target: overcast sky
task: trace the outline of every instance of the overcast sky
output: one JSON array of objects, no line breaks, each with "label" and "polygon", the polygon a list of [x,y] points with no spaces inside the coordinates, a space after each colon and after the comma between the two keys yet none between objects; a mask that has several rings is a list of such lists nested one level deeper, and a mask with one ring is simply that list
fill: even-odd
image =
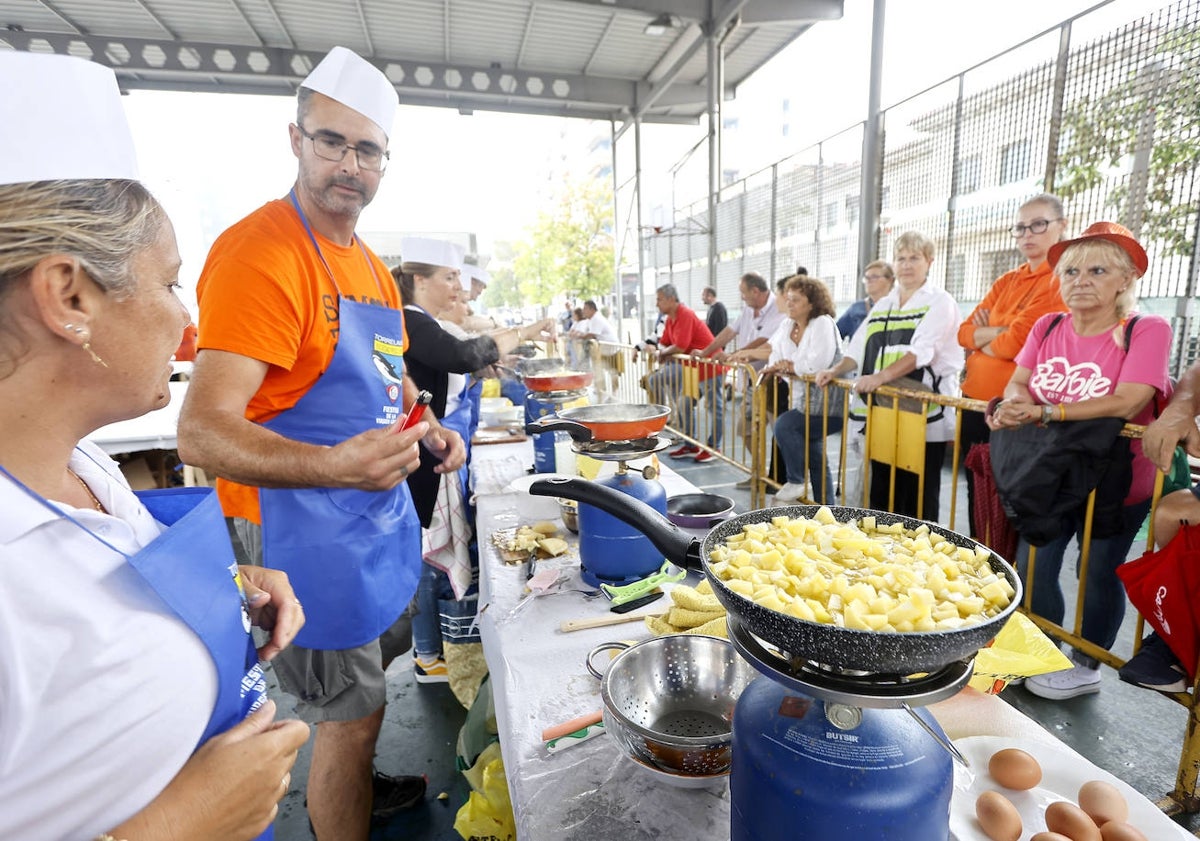
[{"label": "overcast sky", "polygon": [[[536,186],[550,156],[560,154],[565,120],[483,112],[464,117],[449,108],[401,107],[391,138],[391,164],[375,201],[360,221],[361,230],[470,231],[479,234],[485,250],[494,239],[517,239],[539,210]],[[295,176],[295,162],[288,147],[286,125],[294,118],[294,101],[288,98],[134,91],[127,99],[144,178],[162,199],[175,222],[185,261],[183,280],[192,287],[213,234],[267,200],[285,195]],[[1095,4],[1094,0],[890,0],[887,7],[883,99],[885,106],[956,73]],[[844,19],[816,25],[742,88],[745,99],[784,91],[806,117],[794,135],[796,151],[865,117],[872,3],[868,0],[847,0]],[[647,127],[642,134],[646,167],[666,168],[704,134],[704,127]],[[1146,13],[1146,1],[1117,0],[1074,31],[1080,40]]]}]

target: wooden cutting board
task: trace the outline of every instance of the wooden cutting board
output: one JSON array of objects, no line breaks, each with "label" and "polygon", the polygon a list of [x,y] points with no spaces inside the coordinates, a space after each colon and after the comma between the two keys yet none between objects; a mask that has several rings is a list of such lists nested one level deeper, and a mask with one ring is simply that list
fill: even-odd
[{"label": "wooden cutting board", "polygon": [[514,427],[480,427],[472,438],[472,444],[481,445],[520,442],[528,439],[524,432],[514,431]]}]

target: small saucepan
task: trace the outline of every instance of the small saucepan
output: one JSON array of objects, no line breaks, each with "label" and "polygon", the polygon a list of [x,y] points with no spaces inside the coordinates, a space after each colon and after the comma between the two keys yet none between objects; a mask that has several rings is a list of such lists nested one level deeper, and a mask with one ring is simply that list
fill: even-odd
[{"label": "small saucepan", "polygon": [[702,493],[691,493],[668,497],[667,502],[667,517],[672,523],[683,528],[696,529],[710,529],[730,516],[734,508],[734,501],[722,495]]},{"label": "small saucepan", "polygon": [[593,406],[582,406],[561,410],[555,415],[549,415],[526,425],[526,433],[531,434],[553,431],[565,431],[577,442],[584,443],[595,441],[631,441],[651,438],[665,427],[670,411],[669,407],[655,404],[627,404],[612,403]]}]

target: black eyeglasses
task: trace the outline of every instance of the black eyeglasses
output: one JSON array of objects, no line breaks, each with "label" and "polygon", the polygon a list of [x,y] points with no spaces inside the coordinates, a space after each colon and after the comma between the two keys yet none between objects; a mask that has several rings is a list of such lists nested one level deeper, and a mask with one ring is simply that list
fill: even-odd
[{"label": "black eyeglasses", "polygon": [[306,138],[312,141],[315,154],[322,159],[339,162],[344,159],[348,151],[353,150],[359,167],[364,170],[381,172],[385,170],[390,155],[388,151],[380,149],[373,144],[350,145],[339,136],[320,133],[311,134],[297,124],[298,131]]},{"label": "black eyeglasses", "polygon": [[1027,232],[1035,234],[1040,234],[1044,233],[1052,222],[1061,221],[1061,217],[1053,220],[1039,219],[1033,221],[1029,224],[1018,223],[1012,226],[1009,230],[1013,237],[1019,238]]}]

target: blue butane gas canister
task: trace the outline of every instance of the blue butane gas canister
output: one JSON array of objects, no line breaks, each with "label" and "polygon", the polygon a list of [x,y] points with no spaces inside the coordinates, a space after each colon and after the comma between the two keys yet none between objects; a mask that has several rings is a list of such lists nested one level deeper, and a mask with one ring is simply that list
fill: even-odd
[{"label": "blue butane gas canister", "polygon": [[[641,531],[590,505],[580,504],[577,509],[580,534],[579,548],[582,578],[593,587],[602,583],[617,584],[631,583],[658,571],[663,564],[664,556]],[[656,478],[645,478],[640,471],[622,469],[615,474],[596,481],[640,500],[666,516],[666,491]]]},{"label": "blue butane gas canister", "polygon": [[[587,390],[544,392],[528,392],[525,403],[527,424],[545,417],[556,414],[563,409],[589,405]],[[534,452],[534,468],[536,473],[549,473],[561,471],[561,466],[557,464],[556,444],[570,442],[570,437],[565,431],[536,433],[532,436]]]},{"label": "blue butane gas canister", "polygon": [[[741,695],[734,714],[731,777],[731,841],[794,841],[801,838],[825,841],[945,841],[949,836],[949,810],[954,778],[951,755],[903,709],[868,709],[827,703],[791,690],[767,677],[758,677]],[[922,708],[915,711],[939,733],[937,722]]]}]

